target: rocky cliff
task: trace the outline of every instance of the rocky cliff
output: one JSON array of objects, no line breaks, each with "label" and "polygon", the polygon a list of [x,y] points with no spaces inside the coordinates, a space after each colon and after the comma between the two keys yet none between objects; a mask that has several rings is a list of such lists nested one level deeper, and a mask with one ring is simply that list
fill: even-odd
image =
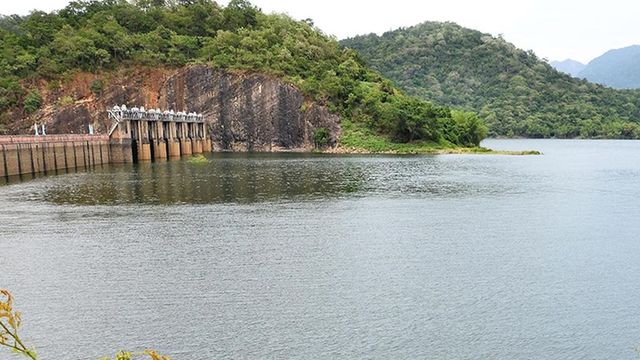
[{"label": "rocky cliff", "polygon": [[260,74],[249,74],[225,72],[202,65],[198,65],[175,69],[130,68],[110,73],[96,74],[80,73],[62,82],[33,81],[25,86],[38,88],[43,98],[42,108],[28,118],[15,111],[8,129],[13,133],[28,133],[35,122],[47,124],[47,134],[62,133],[86,133],[88,125],[92,124],[98,133],[105,133],[110,126],[105,109],[117,104],[184,111],[195,111],[205,114],[215,150],[255,151],[308,150],[313,149],[313,132],[319,128],[326,128],[331,133],[331,139],[334,145],[340,135],[340,119],[322,106],[308,101],[297,88],[271,76]]}]

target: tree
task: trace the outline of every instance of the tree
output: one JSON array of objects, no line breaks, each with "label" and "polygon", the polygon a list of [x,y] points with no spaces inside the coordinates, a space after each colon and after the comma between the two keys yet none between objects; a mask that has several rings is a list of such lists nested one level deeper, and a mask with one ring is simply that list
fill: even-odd
[{"label": "tree", "polygon": [[17,106],[20,98],[23,94],[24,91],[16,78],[9,77],[7,78],[0,79],[0,112],[3,112],[12,107]]},{"label": "tree", "polygon": [[21,23],[21,29],[25,32],[30,45],[36,47],[40,47],[49,43],[52,41],[55,34],[63,25],[63,21],[57,14],[53,13],[49,14],[41,11],[34,11],[27,17],[25,21]]},{"label": "tree", "polygon": [[452,111],[452,116],[455,126],[455,132],[451,138],[452,142],[466,146],[479,146],[481,141],[486,138],[488,131],[487,127],[475,113],[466,111],[456,111]]},{"label": "tree", "polygon": [[425,102],[415,98],[403,96],[399,96],[393,103],[392,114],[394,124],[393,131],[393,136],[397,141],[404,142],[410,142],[416,140],[436,140],[436,129],[435,122],[436,118],[431,105]]},{"label": "tree", "polygon": [[166,5],[166,1],[164,0],[135,0],[134,2],[136,6],[144,10],[149,10],[153,8],[165,7]]},{"label": "tree", "polygon": [[249,2],[245,0],[231,0],[223,11],[224,19],[224,28],[231,31],[240,29],[241,28],[251,28],[257,25],[257,20],[258,10]]}]

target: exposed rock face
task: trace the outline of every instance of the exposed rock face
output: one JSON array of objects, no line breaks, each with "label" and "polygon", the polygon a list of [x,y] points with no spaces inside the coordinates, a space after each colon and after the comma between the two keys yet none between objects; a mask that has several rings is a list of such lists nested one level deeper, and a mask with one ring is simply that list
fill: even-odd
[{"label": "exposed rock face", "polygon": [[224,149],[258,151],[309,148],[313,145],[312,138],[314,129],[324,127],[330,130],[336,141],[340,130],[338,118],[330,114],[325,108],[313,105],[302,111],[304,98],[299,90],[276,79],[261,74],[240,75],[216,71],[203,65],[183,69],[167,80],[159,99],[160,108],[174,104],[176,108],[202,112],[210,123],[210,131],[216,149]]},{"label": "exposed rock face", "polygon": [[[313,132],[319,128],[328,128],[334,145],[340,134],[339,117],[330,113],[325,107],[305,101],[303,94],[296,88],[276,78],[260,74],[239,74],[215,70],[200,64],[175,70],[157,69],[130,70],[119,75],[111,74],[107,77],[90,74],[81,74],[58,90],[47,90],[47,86],[40,84],[45,106],[31,118],[14,122],[12,132],[27,132],[34,121],[47,122],[47,133],[86,133],[88,124],[93,124],[97,132],[106,132],[110,123],[105,112],[105,108],[118,104],[184,111],[194,111],[203,113],[208,123],[215,150],[258,151],[307,150],[313,149]],[[98,97],[90,91],[90,84],[97,78],[104,79],[106,86]],[[65,96],[77,99],[74,104],[63,106],[57,105]]]}]

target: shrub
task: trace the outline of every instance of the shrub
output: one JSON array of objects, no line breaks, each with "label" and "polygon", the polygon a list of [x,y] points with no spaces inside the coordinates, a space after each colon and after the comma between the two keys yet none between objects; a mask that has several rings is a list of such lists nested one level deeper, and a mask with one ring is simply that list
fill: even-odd
[{"label": "shrub", "polygon": [[330,144],[331,140],[331,136],[329,131],[327,128],[321,127],[320,128],[316,128],[313,132],[313,138],[314,144],[316,148],[321,148],[326,147]]},{"label": "shrub", "polygon": [[60,81],[55,79],[48,82],[47,82],[46,86],[47,90],[52,91],[59,90],[61,87]]},{"label": "shrub", "polygon": [[197,155],[195,155],[188,159],[187,162],[192,165],[204,165],[209,163],[208,159],[203,155],[201,154]]},{"label": "shrub", "polygon": [[40,94],[37,90],[31,90],[26,96],[23,102],[23,106],[24,110],[27,114],[31,114],[38,110],[40,107],[42,102],[42,98]]},{"label": "shrub", "polygon": [[68,95],[63,97],[58,100],[58,106],[60,106],[61,107],[70,105],[74,103],[74,99],[70,96],[69,97]]},{"label": "shrub", "polygon": [[0,112],[12,107],[19,105],[19,99],[23,94],[23,90],[19,83],[16,79],[12,78],[6,79],[0,79]]},{"label": "shrub", "polygon": [[90,86],[90,89],[95,96],[97,96],[101,95],[104,89],[104,81],[101,79],[97,79],[93,81]]}]

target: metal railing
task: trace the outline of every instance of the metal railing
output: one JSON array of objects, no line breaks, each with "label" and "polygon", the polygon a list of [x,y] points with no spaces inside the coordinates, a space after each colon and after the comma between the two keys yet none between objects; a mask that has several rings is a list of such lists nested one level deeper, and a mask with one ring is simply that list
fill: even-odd
[{"label": "metal railing", "polygon": [[151,109],[147,110],[143,107],[139,107],[127,108],[126,105],[118,106],[117,105],[107,109],[108,114],[110,119],[116,120],[109,130],[109,135],[111,135],[121,121],[126,120],[151,121],[176,122],[197,123],[204,123],[204,115],[193,112],[174,112],[173,110],[165,111],[157,109]]}]

